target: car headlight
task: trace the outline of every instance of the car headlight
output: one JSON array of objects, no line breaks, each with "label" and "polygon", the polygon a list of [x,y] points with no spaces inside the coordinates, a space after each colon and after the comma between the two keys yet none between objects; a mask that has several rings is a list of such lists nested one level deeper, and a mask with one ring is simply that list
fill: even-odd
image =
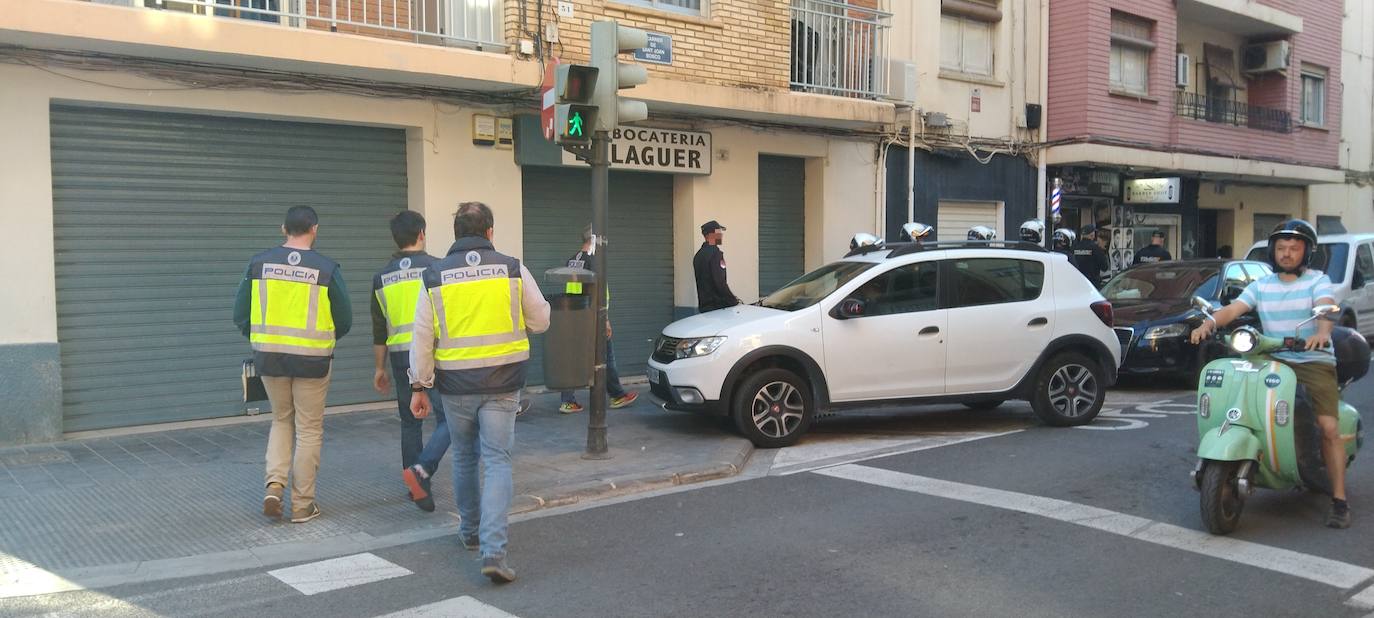
[{"label": "car headlight", "polygon": [[1142,338],[1149,340],[1177,337],[1182,337],[1188,333],[1189,327],[1183,323],[1172,324],[1152,327],[1146,331]]},{"label": "car headlight", "polygon": [[1235,352],[1243,354],[1247,353],[1254,349],[1256,342],[1255,334],[1251,331],[1246,329],[1241,329],[1234,332],[1231,337],[1231,347]]},{"label": "car headlight", "polygon": [[676,347],[675,352],[675,358],[678,359],[709,355],[719,348],[726,338],[717,336],[718,337],[689,338],[681,340]]}]

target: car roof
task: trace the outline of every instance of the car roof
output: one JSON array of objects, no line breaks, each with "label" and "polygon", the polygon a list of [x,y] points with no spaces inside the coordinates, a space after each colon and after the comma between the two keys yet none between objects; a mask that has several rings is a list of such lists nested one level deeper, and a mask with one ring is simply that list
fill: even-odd
[{"label": "car roof", "polygon": [[[1318,236],[1318,244],[1334,244],[1374,240],[1374,233],[1345,233],[1343,234],[1324,234]],[[1266,246],[1268,242],[1267,238],[1256,242],[1251,246],[1251,250],[1261,247]]]}]

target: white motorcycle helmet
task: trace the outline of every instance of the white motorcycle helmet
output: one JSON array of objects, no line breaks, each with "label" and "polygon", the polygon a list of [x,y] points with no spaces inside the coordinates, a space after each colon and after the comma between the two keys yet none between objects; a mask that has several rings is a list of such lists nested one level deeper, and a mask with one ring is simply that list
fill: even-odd
[{"label": "white motorcycle helmet", "polygon": [[933,232],[934,228],[923,223],[917,222],[911,222],[902,226],[900,238],[904,242],[919,242],[930,236]]},{"label": "white motorcycle helmet", "polygon": [[1055,248],[1064,249],[1068,249],[1076,242],[1077,236],[1073,231],[1066,228],[1061,228],[1054,231],[1053,238]]},{"label": "white motorcycle helmet", "polygon": [[872,246],[881,247],[885,246],[885,241],[873,234],[860,232],[854,235],[851,240],[850,245],[850,250],[854,251],[864,247],[868,247]]},{"label": "white motorcycle helmet", "polygon": [[970,240],[991,241],[996,239],[996,231],[989,227],[980,225],[970,228],[967,238]]},{"label": "white motorcycle helmet", "polygon": [[1025,222],[1020,226],[1020,240],[1038,245],[1043,242],[1046,229],[1045,223],[1037,219],[1033,219]]}]

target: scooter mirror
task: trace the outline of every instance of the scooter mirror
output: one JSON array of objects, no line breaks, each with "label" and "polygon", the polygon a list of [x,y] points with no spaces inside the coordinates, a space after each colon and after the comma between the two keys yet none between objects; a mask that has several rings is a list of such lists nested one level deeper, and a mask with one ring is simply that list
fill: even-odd
[{"label": "scooter mirror", "polygon": [[1210,314],[1214,312],[1215,308],[1211,302],[1200,296],[1193,296],[1192,303],[1193,307],[1205,313]]},{"label": "scooter mirror", "polygon": [[1313,317],[1319,317],[1339,313],[1341,310],[1338,305],[1330,304],[1326,304],[1324,305],[1318,305],[1313,308]]}]

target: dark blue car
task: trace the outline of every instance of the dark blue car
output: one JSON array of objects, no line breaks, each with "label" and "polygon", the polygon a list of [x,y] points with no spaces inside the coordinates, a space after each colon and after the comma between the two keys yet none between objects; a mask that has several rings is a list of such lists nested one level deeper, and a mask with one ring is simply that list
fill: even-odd
[{"label": "dark blue car", "polygon": [[[1271,273],[1270,266],[1261,262],[1244,260],[1196,259],[1140,265],[1119,273],[1104,286],[1102,293],[1113,305],[1116,331],[1123,350],[1120,373],[1124,375],[1162,374],[1187,380],[1193,380],[1201,367],[1211,360],[1226,354],[1226,350],[1216,342],[1195,346],[1187,340],[1191,327],[1186,320],[1195,314],[1189,303],[1194,296],[1201,296],[1218,305],[1228,304],[1251,282]],[[1258,325],[1252,313],[1233,324],[1231,328],[1248,323]]]}]

